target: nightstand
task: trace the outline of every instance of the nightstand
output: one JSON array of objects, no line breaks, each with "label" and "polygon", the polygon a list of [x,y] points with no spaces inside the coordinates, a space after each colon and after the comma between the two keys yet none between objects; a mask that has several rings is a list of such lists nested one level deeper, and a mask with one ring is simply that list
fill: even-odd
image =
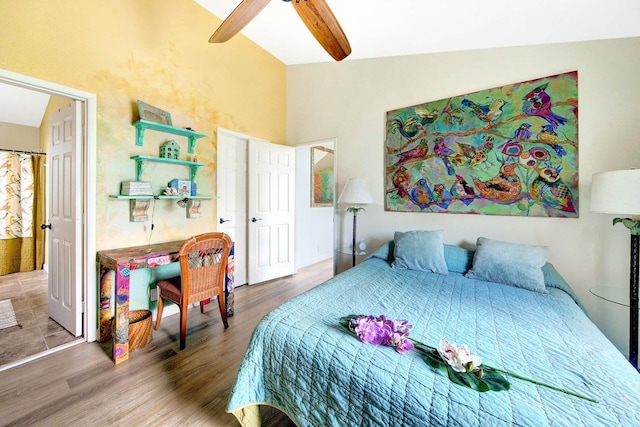
[{"label": "nightstand", "polygon": [[[362,259],[362,257],[369,255],[369,252],[365,251],[356,250],[355,256],[359,260],[356,262],[355,258],[353,261],[353,266],[355,266],[358,261],[359,263]],[[353,255],[352,249],[350,248],[339,248],[338,251],[339,253],[351,256]]]},{"label": "nightstand", "polygon": [[[626,307],[630,307],[629,289],[620,287],[597,286],[597,287],[590,288],[590,292],[597,297],[612,303]],[[629,359],[636,369],[639,369],[636,363],[633,362],[637,360],[638,350],[636,341],[635,349],[633,345],[634,341],[631,341],[632,344],[629,349]],[[634,324],[631,321],[630,326],[630,335],[638,336],[638,323]]]}]

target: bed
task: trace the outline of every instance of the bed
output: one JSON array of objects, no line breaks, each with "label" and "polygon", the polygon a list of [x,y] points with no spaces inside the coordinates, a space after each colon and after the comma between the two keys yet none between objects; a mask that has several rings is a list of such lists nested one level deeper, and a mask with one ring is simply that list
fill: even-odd
[{"label": "bed", "polygon": [[[590,320],[579,300],[545,255],[533,269],[541,275],[543,288],[538,290],[476,278],[470,273],[486,259],[480,259],[482,241],[475,251],[436,242],[432,249],[444,259],[446,272],[435,273],[411,258],[406,266],[400,263],[397,232],[395,238],[362,263],[282,305],[264,317],[254,331],[231,393],[227,409],[245,426],[260,425],[258,405],[270,405],[284,412],[299,426],[636,426],[640,425],[640,375]],[[430,368],[415,350],[400,354],[392,348],[364,343],[338,324],[338,319],[349,314],[380,315],[409,321],[413,326],[411,337],[435,347],[443,336],[460,344],[464,343],[487,364],[596,399],[595,403],[509,376],[511,390],[481,393],[455,384],[440,372]],[[498,247],[498,257],[509,257],[512,264],[523,257],[523,253]],[[515,268],[515,277],[526,281],[526,274]]]}]

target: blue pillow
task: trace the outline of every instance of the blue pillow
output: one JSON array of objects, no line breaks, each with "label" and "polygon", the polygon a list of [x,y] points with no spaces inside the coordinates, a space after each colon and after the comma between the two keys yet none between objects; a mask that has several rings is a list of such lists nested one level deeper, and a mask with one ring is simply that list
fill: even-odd
[{"label": "blue pillow", "polygon": [[481,237],[477,241],[477,248],[473,260],[473,266],[465,275],[466,277],[476,279],[509,285],[547,294],[542,267],[546,264],[548,248],[543,246],[535,246],[509,243]]},{"label": "blue pillow", "polygon": [[393,268],[403,270],[408,269],[422,271],[428,271],[440,274],[447,275],[448,270],[444,255],[443,234],[443,230],[436,230],[434,231],[421,231],[395,232],[394,239],[394,259],[391,265]]},{"label": "blue pillow", "polygon": [[472,266],[474,251],[465,249],[461,247],[447,244],[444,244],[444,251],[445,259],[449,272],[462,273],[466,273]]},{"label": "blue pillow", "polygon": [[[474,250],[468,250],[458,246],[448,244],[444,244],[444,255],[446,264],[449,272],[462,273],[466,273],[472,266]],[[366,258],[379,258],[391,263],[394,261],[394,241],[390,240],[382,245],[374,252]]]}]

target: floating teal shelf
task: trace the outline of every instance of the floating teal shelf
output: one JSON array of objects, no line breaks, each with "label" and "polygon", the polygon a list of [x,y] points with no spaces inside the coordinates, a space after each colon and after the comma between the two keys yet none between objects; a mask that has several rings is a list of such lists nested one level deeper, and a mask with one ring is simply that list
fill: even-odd
[{"label": "floating teal shelf", "polygon": [[142,120],[140,120],[133,123],[133,125],[136,129],[136,145],[143,146],[144,132],[148,129],[171,134],[188,137],[188,153],[193,154],[194,152],[195,144],[197,139],[207,136],[206,134],[197,132],[190,130],[171,126],[159,123]]},{"label": "floating teal shelf", "polygon": [[110,198],[123,200],[128,199],[138,199],[142,200],[147,199],[152,199],[156,198],[161,199],[177,199],[175,200],[182,199],[217,199],[220,197],[218,196],[168,196],[162,195],[158,196],[140,195],[109,195]]},{"label": "floating teal shelf", "polygon": [[175,164],[177,165],[188,166],[190,170],[190,180],[194,181],[197,171],[200,166],[204,166],[207,164],[201,163],[182,160],[150,156],[140,155],[135,156],[129,157],[136,162],[136,180],[140,182],[142,175],[143,171],[145,162],[148,161],[159,163]]}]

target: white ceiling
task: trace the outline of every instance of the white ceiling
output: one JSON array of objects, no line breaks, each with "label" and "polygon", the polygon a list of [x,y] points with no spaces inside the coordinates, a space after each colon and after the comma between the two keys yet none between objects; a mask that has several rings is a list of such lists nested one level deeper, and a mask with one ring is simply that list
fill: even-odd
[{"label": "white ceiling", "polygon": [[[379,0],[326,0],[350,41],[352,52],[346,60],[489,48],[543,44],[640,36],[640,0]],[[241,32],[287,65],[333,61],[309,33],[291,4],[281,1],[272,1]],[[225,19],[241,0],[194,0],[221,19]],[[210,34],[202,34],[207,41],[216,28],[212,28]]]},{"label": "white ceiling", "polygon": [[50,95],[43,93],[6,84],[0,83],[0,122],[16,124],[33,127],[40,127],[47,105],[49,101]]},{"label": "white ceiling", "polygon": [[[640,0],[358,0],[326,0],[339,21],[351,44],[352,52],[346,60],[514,46],[531,45],[640,36]],[[277,0],[271,2],[241,32],[287,65],[333,61],[306,29],[292,5]],[[48,101],[48,95],[0,84],[0,121],[39,127]],[[194,0],[221,19],[226,18],[241,0]],[[206,41],[217,28],[211,28],[210,32],[201,36]]]}]

